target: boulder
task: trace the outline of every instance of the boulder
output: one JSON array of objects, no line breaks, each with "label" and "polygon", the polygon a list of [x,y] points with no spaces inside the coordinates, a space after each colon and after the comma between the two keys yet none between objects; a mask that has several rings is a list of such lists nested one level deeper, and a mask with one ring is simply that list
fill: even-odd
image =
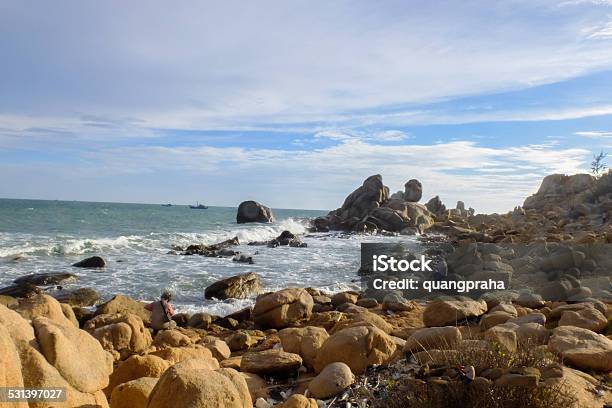
[{"label": "boulder", "polygon": [[500,311],[496,311],[488,313],[481,318],[480,325],[482,329],[486,330],[499,324],[502,324],[513,318],[511,314],[504,311],[498,310]]},{"label": "boulder", "polygon": [[425,204],[426,207],[434,216],[439,217],[443,216],[446,212],[446,208],[445,206],[440,199],[439,196],[436,196],[432,198]]},{"label": "boulder", "polygon": [[219,367],[218,361],[212,356],[212,352],[207,348],[197,343],[196,345],[188,347],[169,347],[161,349],[151,353],[152,354],[157,356],[174,364],[180,362],[191,359],[197,359],[203,361],[208,361],[210,369],[215,369]]},{"label": "boulder", "polygon": [[258,275],[253,272],[250,272],[217,281],[205,289],[205,298],[208,299],[214,298],[222,300],[233,298],[240,299],[247,298],[251,296],[259,294],[262,290],[261,280]]},{"label": "boulder", "polygon": [[191,366],[182,362],[170,368],[162,375],[149,396],[148,408],[216,408],[220,407],[229,408],[251,408],[253,405],[245,379],[241,374],[230,368],[222,368],[214,371]]},{"label": "boulder", "polygon": [[340,217],[345,220],[355,217],[359,219],[363,218],[376,208],[380,207],[388,198],[389,193],[387,188],[383,185],[382,176],[378,175],[372,175],[365,180],[362,185],[350,194],[345,200],[340,210]]},{"label": "boulder", "polygon": [[231,355],[231,351],[227,343],[220,339],[211,336],[207,336],[201,340],[201,344],[205,347],[211,351],[213,357],[217,359],[220,362],[230,357]]},{"label": "boulder", "polygon": [[51,293],[51,295],[61,303],[65,303],[71,305],[71,306],[86,307],[95,305],[100,299],[99,293],[95,290],[91,288],[78,288],[80,289],[69,290],[65,290],[65,289]]},{"label": "boulder", "polygon": [[454,349],[462,340],[462,335],[459,329],[453,326],[449,326],[445,327],[436,327],[419,329],[412,334],[406,341],[403,351],[407,353],[413,353],[422,351],[435,349],[448,350]]},{"label": "boulder", "polygon": [[108,385],[108,378],[112,371],[112,359],[109,354],[105,352],[99,342],[92,337],[86,332],[71,325],[62,324],[45,317],[36,317],[32,322],[42,353],[50,364],[54,366],[65,379],[78,390],[85,393],[94,393]]},{"label": "boulder", "polygon": [[141,318],[145,325],[149,327],[151,320],[151,312],[145,309],[145,304],[144,303],[122,295],[117,295],[108,301],[98,306],[94,315],[107,314],[133,314]]},{"label": "boulder", "polygon": [[395,312],[411,311],[417,308],[417,304],[413,301],[409,301],[400,295],[396,293],[389,293],[383,298],[382,307],[385,310],[389,310]]},{"label": "boulder", "polygon": [[253,345],[257,344],[257,340],[253,339],[248,333],[241,331],[237,331],[226,338],[225,341],[231,351],[238,351],[247,349]]},{"label": "boulder", "polygon": [[544,306],[545,302],[541,295],[533,293],[521,293],[514,301],[515,304],[525,307],[534,309],[535,308],[540,308]]},{"label": "boulder", "polygon": [[78,276],[70,273],[36,273],[17,278],[13,282],[18,285],[25,284],[29,284],[37,286],[56,285],[63,283],[70,283],[78,281]]},{"label": "boulder", "polygon": [[412,179],[405,183],[404,197],[403,197],[405,201],[413,202],[417,202],[421,200],[422,196],[422,185],[417,179]]},{"label": "boulder", "polygon": [[274,221],[273,215],[271,209],[255,201],[245,201],[240,204],[237,211],[237,217],[236,219],[238,224],[245,223],[256,222],[260,222],[265,223]]},{"label": "boulder", "polygon": [[310,318],[314,302],[312,297],[305,289],[297,288],[288,288],[279,291],[263,295],[257,298],[253,311],[253,318],[255,323],[260,326],[266,328],[283,328],[301,319]]},{"label": "boulder", "polygon": [[171,365],[171,363],[157,356],[148,354],[143,356],[135,355],[130,357],[117,366],[110,376],[108,385],[104,391],[107,396],[110,397],[114,388],[121,384],[134,380],[145,377],[159,378]]},{"label": "boulder", "polygon": [[342,320],[335,324],[329,333],[334,333],[340,330],[348,327],[367,326],[376,327],[389,335],[393,330],[393,326],[387,322],[384,318],[374,313],[365,310],[365,311],[360,312],[350,315],[348,319]]},{"label": "boulder", "polygon": [[580,194],[588,193],[591,189],[595,181],[594,176],[587,174],[576,174],[571,176],[560,174],[553,174],[545,177],[537,193],[527,198],[523,205],[524,210],[534,209],[541,210],[556,207],[568,208],[569,203],[576,203],[580,201]]},{"label": "boulder", "polygon": [[192,340],[187,336],[177,330],[160,330],[153,341],[152,345],[157,348],[180,347],[184,347],[189,346],[193,344]]},{"label": "boulder", "polygon": [[372,210],[367,217],[366,221],[370,222],[375,225],[379,230],[392,231],[398,232],[403,230],[409,226],[409,220],[399,211],[389,207],[379,207]]},{"label": "boulder", "polygon": [[565,361],[580,369],[592,370],[608,372],[612,370],[612,340],[602,335],[587,329],[571,326],[561,326],[554,329],[549,341],[548,345],[551,350],[561,355]]},{"label": "boulder", "polygon": [[497,345],[507,352],[516,352],[518,345],[517,325],[510,323],[505,323],[503,324],[497,325],[487,330],[484,335],[484,339]]},{"label": "boulder", "polygon": [[462,320],[483,315],[487,310],[487,305],[485,301],[467,300],[438,300],[428,304],[423,313],[423,321],[427,327],[440,326],[455,325]]},{"label": "boulder", "polygon": [[[271,248],[282,246],[288,246],[292,247],[301,248],[307,247],[307,244],[301,241],[298,236],[294,234],[286,230],[281,232],[279,236],[269,241],[262,243]],[[249,243],[249,245],[255,245],[260,244],[258,241],[253,243]]]},{"label": "boulder", "polygon": [[356,303],[359,297],[359,293],[352,291],[344,291],[346,292],[341,292],[334,294],[331,298],[331,302],[334,307],[337,307],[345,303],[349,303],[354,304]]},{"label": "boulder", "polygon": [[252,400],[255,401],[259,398],[268,399],[270,395],[267,388],[268,384],[265,379],[260,376],[256,374],[250,373],[241,373],[245,379],[249,390],[250,395]]},{"label": "boulder", "polygon": [[200,329],[207,329],[212,322],[212,317],[207,313],[203,312],[194,313],[188,320],[187,325],[189,327]]},{"label": "boulder", "polygon": [[326,330],[319,327],[309,326],[301,328],[287,328],[279,331],[278,333],[283,349],[288,352],[298,354],[302,357],[305,366],[309,368],[313,368],[318,350],[329,336]]},{"label": "boulder", "polygon": [[149,377],[143,377],[138,379],[126,382],[114,388],[110,400],[110,408],[146,408],[147,406],[149,396],[151,393],[158,380],[157,378]]},{"label": "boulder", "polygon": [[38,294],[43,293],[41,289],[34,285],[28,284],[15,284],[9,286],[0,288],[0,296],[9,296],[15,298],[26,298]]},{"label": "boulder", "polygon": [[348,365],[353,373],[358,374],[363,373],[368,366],[375,364],[381,364],[387,362],[395,352],[396,348],[396,344],[391,337],[381,330],[375,327],[369,326],[358,326],[343,329],[335,333],[326,340],[318,351],[314,367],[316,372],[320,372],[328,365],[334,362],[343,362]]},{"label": "boulder", "polygon": [[574,326],[590,330],[597,333],[601,332],[608,326],[608,319],[599,311],[593,308],[587,307],[577,311],[567,311],[563,312],[559,321],[558,326]]},{"label": "boulder", "polygon": [[298,354],[290,353],[277,349],[270,349],[265,351],[255,352],[250,352],[243,354],[241,362],[241,371],[262,375],[281,375],[285,376],[291,373],[296,373],[302,363],[302,359]]},{"label": "boulder", "polygon": [[32,320],[38,317],[45,317],[55,321],[56,322],[64,324],[68,322],[73,323],[66,315],[60,303],[52,297],[46,294],[42,294],[27,298],[20,299],[18,305],[13,308],[27,320]]},{"label": "boulder", "polygon": [[316,400],[312,398],[308,398],[301,394],[293,394],[282,403],[275,406],[275,408],[317,408],[319,407]]},{"label": "boulder", "polygon": [[106,263],[105,263],[104,259],[98,256],[94,256],[87,258],[80,261],[72,265],[73,267],[88,268],[101,268],[105,267]]},{"label": "boulder", "polygon": [[116,360],[122,360],[133,354],[139,354],[146,350],[152,343],[152,339],[149,330],[145,328],[143,321],[138,316],[131,314],[115,314],[113,315],[99,315],[86,322],[83,327],[97,339],[105,350],[111,353]]},{"label": "boulder", "polygon": [[308,389],[313,397],[319,399],[327,399],[339,394],[355,382],[355,378],[349,366],[341,362],[336,362],[328,365],[308,384]]}]

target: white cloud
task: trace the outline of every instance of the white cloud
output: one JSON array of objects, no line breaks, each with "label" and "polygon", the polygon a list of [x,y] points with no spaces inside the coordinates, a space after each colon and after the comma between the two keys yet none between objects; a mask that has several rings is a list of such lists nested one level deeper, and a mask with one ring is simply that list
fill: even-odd
[{"label": "white cloud", "polygon": [[397,141],[402,141],[411,138],[411,136],[405,132],[398,130],[387,130],[383,131],[374,133],[373,138],[375,140],[392,142]]},{"label": "white cloud", "polygon": [[[334,208],[369,175],[380,173],[392,191],[399,189],[408,179],[416,178],[424,182],[424,200],[438,194],[449,205],[461,200],[480,211],[508,211],[535,191],[544,175],[557,172],[572,173],[583,171],[581,166],[591,153],[583,149],[559,149],[546,145],[529,145],[510,148],[493,148],[480,146],[474,142],[460,141],[430,145],[406,145],[394,146],[375,144],[361,140],[345,140],[334,146],[313,150],[294,150],[199,147],[177,147],[173,148],[149,146],[107,149],[83,154],[79,166],[64,171],[70,176],[60,175],[46,187],[53,186],[54,191],[64,191],[61,177],[66,177],[67,191],[81,191],[95,194],[89,189],[76,189],[82,185],[106,185],[105,178],[115,181],[110,185],[123,186],[122,190],[100,190],[111,200],[121,191],[122,200],[158,202],[166,201],[168,192],[184,186],[172,194],[175,201],[191,202],[204,193],[211,204],[234,205],[244,199],[255,198],[275,207],[286,208]],[[13,181],[17,183],[40,176],[39,168],[21,168]],[[53,174],[55,166],[49,166],[44,174]],[[142,190],[149,179],[154,187]]]},{"label": "white cloud", "polygon": [[612,138],[612,132],[600,131],[582,131],[578,132],[575,132],[576,135],[584,137],[593,138]]}]

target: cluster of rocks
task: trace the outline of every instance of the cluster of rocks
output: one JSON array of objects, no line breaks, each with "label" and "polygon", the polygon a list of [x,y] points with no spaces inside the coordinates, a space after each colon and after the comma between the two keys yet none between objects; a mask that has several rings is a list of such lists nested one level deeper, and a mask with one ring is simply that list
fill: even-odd
[{"label": "cluster of rocks", "polygon": [[612,171],[599,178],[586,174],[567,175],[555,174],[545,177],[537,193],[527,198],[522,205],[505,214],[463,214],[447,211],[437,215],[436,224],[431,230],[443,233],[456,240],[469,240],[484,242],[526,244],[538,242],[571,242],[577,244],[606,244],[612,242]]},{"label": "cluster of rocks", "polygon": [[434,222],[434,216],[426,206],[418,203],[422,196],[422,184],[417,180],[411,180],[406,183],[404,191],[400,191],[390,196],[388,187],[384,185],[380,175],[372,175],[365,180],[362,185],[350,194],[345,200],[341,208],[330,212],[327,216],[318,218],[313,221],[314,230],[324,232],[331,230],[340,230],[362,232],[375,232],[380,230],[410,234],[417,232],[422,232],[430,228]]},{"label": "cluster of rocks", "polygon": [[[257,296],[255,305],[222,318],[202,313],[174,315],[177,329],[159,331],[154,336],[150,328],[150,314],[141,302],[119,295],[98,306],[94,312],[79,321],[74,313],[77,308],[44,294],[17,300],[9,307],[0,306],[0,343],[7,350],[1,364],[9,375],[4,382],[28,387],[65,386],[68,390],[68,404],[56,406],[127,407],[284,407],[319,406],[333,399],[344,398],[350,406],[350,397],[369,374],[371,367],[399,365],[415,369],[398,375],[416,384],[432,384],[443,388],[451,385],[521,387],[528,389],[562,383],[582,398],[583,407],[612,402],[612,393],[593,376],[612,372],[612,341],[607,336],[612,309],[609,304],[593,300],[577,302],[550,302],[534,296],[519,295],[509,300],[503,298],[438,300],[421,303],[406,300],[396,293],[390,293],[380,302],[355,291],[331,294],[310,288],[289,288]],[[244,274],[213,284],[206,291],[218,298],[251,296],[262,291],[256,274]],[[484,355],[518,355],[526,343],[531,349],[548,355],[547,363],[534,366],[481,366]]]}]

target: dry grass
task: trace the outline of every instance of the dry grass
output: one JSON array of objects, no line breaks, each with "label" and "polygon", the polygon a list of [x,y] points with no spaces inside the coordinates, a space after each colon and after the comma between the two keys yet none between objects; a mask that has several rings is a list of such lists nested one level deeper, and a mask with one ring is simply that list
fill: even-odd
[{"label": "dry grass", "polygon": [[[493,382],[465,384],[459,381],[451,381],[438,383],[415,379],[425,373],[422,378],[426,379],[428,366],[423,365],[414,375],[394,375],[390,373],[383,374],[379,380],[381,384],[376,392],[365,390],[363,397],[368,401],[367,406],[374,408],[388,407],[393,408],[407,407],[424,408],[470,407],[477,408],[569,408],[575,406],[576,400],[565,388],[562,382],[552,385],[540,385],[534,388],[496,386]],[[463,343],[451,350],[436,355],[436,364],[431,366],[446,366],[450,367],[473,365],[478,376],[486,369],[495,368],[507,369],[525,367],[532,367],[543,369],[557,363],[556,357],[542,351],[542,349],[529,344],[521,344],[515,352],[507,352],[496,346],[486,349],[470,343]]]}]

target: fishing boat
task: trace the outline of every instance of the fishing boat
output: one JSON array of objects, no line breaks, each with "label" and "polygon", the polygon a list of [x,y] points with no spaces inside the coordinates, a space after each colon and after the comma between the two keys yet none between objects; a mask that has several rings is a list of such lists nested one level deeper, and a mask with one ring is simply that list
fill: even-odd
[{"label": "fishing boat", "polygon": [[198,202],[195,206],[193,205],[189,205],[189,208],[194,209],[208,209],[208,206],[203,205]]}]

